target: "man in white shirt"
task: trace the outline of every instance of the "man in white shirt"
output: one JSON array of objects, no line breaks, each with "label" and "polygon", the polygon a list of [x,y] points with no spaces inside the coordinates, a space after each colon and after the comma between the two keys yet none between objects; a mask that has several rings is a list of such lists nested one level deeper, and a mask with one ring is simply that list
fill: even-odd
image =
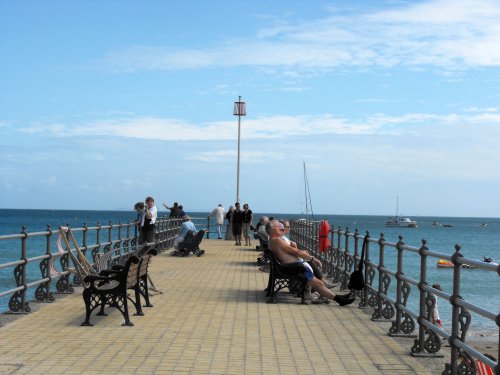
[{"label": "man in white shirt", "polygon": [[211,213],[210,215],[214,217],[216,222],[218,237],[218,239],[222,239],[222,228],[224,221],[225,215],[226,213],[221,203],[220,205],[219,203],[218,207],[214,208]]}]

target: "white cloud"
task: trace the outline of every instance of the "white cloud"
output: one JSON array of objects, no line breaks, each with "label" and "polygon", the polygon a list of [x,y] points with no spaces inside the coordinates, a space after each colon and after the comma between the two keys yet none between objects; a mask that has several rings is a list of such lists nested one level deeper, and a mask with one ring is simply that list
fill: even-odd
[{"label": "white cloud", "polygon": [[57,180],[56,176],[50,175],[52,176],[48,176],[40,180],[39,179],[39,184],[51,187],[53,187],[57,185]]},{"label": "white cloud", "polygon": [[[195,153],[186,157],[186,159],[190,160],[194,160],[211,163],[218,163],[236,160],[237,152],[233,150],[222,150],[218,151],[212,151]],[[284,153],[276,152],[269,152],[255,151],[249,150],[251,151],[244,151],[240,153],[240,162],[247,164],[252,164],[265,162],[265,161],[270,159],[277,160],[275,159],[282,160],[286,157]]]},{"label": "white cloud", "polygon": [[246,66],[279,67],[288,71],[304,69],[314,71],[339,67],[391,67],[399,65],[408,67],[435,66],[449,70],[494,66],[500,66],[500,2],[491,0],[438,0],[411,4],[384,11],[351,13],[345,16],[334,8],[323,18],[307,22],[278,20],[279,25],[262,28],[256,34],[244,39],[229,41],[202,48],[190,49],[155,46],[135,46],[109,52],[104,58],[93,63],[111,70],[132,72],[142,70],[200,69],[210,67],[233,67]]},{"label": "white cloud", "polygon": [[[352,135],[389,134],[398,135],[410,126],[431,124],[437,126],[445,124],[462,124],[466,125],[481,124],[495,126],[500,125],[500,114],[490,110],[485,112],[468,115],[463,115],[454,113],[441,115],[425,113],[414,113],[398,116],[390,116],[382,114],[374,114],[363,119],[353,120],[333,116],[328,114],[313,116],[269,116],[243,120],[241,126],[242,138],[249,139],[282,139],[294,137],[335,134]],[[237,135],[237,128],[234,121],[223,121],[195,124],[180,120],[147,117],[145,118],[126,118],[115,120],[102,120],[81,124],[59,124],[37,125],[19,129],[20,132],[53,137],[91,137],[112,136],[122,138],[186,141],[234,140]],[[101,153],[90,156],[91,160],[105,160]]]}]

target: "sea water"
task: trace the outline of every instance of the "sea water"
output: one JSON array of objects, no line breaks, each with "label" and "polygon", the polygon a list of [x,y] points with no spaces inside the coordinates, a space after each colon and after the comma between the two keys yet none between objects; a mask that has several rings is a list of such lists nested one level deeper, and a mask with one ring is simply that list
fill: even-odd
[{"label": "sea water", "polygon": [[[481,260],[486,256],[500,262],[500,219],[496,218],[417,217],[413,217],[418,223],[418,228],[403,228],[383,227],[387,217],[383,216],[341,215],[316,215],[315,220],[328,220],[333,227],[354,232],[357,228],[362,236],[368,231],[372,239],[378,239],[383,234],[386,241],[397,243],[400,235],[405,244],[417,248],[422,246],[422,240],[426,239],[428,248],[432,251],[450,255],[454,253],[456,244],[460,245],[460,252],[464,257]],[[2,209],[0,213],[0,235],[19,234],[25,225],[27,233],[46,231],[48,223],[55,231],[59,225],[69,225],[73,228],[80,228],[85,224],[91,226],[132,222],[135,218],[135,211],[33,210],[12,210]],[[461,269],[461,296],[468,301],[496,314],[500,314],[500,275],[479,269]],[[445,293],[452,294],[453,269],[443,269],[435,267],[436,259],[428,258],[427,278],[428,284],[439,283]],[[0,240],[0,264],[20,259],[21,253],[20,240]],[[498,334],[498,327],[474,313],[470,330],[478,334],[491,335]],[[420,257],[416,254],[405,252],[404,263],[404,271],[407,276],[419,280]],[[15,287],[13,267],[0,270],[0,292]],[[41,237],[30,242],[27,251],[29,257],[45,254],[45,238]],[[385,248],[385,265],[395,272],[397,263],[396,250],[390,246]],[[447,301],[439,299],[439,307],[446,329],[450,326],[451,306]],[[189,212],[198,228],[206,228],[208,212]],[[28,282],[40,279],[40,271],[37,264],[33,264],[28,270]],[[408,305],[413,309],[418,309],[418,290],[413,286]],[[264,213],[269,217],[292,219],[304,217],[299,214]],[[378,248],[375,243],[370,246],[370,259],[378,262]],[[9,296],[0,297],[0,312],[7,310]],[[211,227],[210,238],[216,238],[215,228]],[[432,225],[436,221],[451,227]],[[34,291],[30,289],[28,295],[29,299],[33,298]],[[168,212],[160,211],[159,216],[167,216]],[[256,212],[254,223],[262,215]],[[392,280],[390,291],[395,286]]]}]

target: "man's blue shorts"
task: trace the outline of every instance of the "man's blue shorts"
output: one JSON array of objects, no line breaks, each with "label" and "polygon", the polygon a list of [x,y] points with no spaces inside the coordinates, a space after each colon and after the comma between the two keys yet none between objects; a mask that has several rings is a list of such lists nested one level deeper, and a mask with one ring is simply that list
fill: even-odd
[{"label": "man's blue shorts", "polygon": [[308,281],[312,280],[314,276],[314,273],[312,268],[307,262],[303,261],[302,263],[304,267],[304,273]]}]

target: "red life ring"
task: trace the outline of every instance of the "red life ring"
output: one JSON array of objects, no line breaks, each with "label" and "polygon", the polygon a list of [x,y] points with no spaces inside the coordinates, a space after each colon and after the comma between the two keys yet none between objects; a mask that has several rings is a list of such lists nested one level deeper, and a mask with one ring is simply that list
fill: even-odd
[{"label": "red life ring", "polygon": [[319,229],[319,248],[320,252],[324,252],[327,251],[330,246],[330,241],[329,237],[330,231],[330,226],[327,220],[323,220],[320,224]]}]

